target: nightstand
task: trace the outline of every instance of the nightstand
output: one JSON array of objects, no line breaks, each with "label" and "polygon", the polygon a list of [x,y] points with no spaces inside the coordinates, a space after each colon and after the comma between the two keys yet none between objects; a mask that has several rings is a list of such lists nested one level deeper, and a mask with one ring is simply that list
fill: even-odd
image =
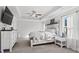
[{"label": "nightstand", "polygon": [[61,46],[61,48],[64,46],[66,46],[66,39],[65,38],[57,37],[59,38],[55,38],[55,44],[57,44]]}]

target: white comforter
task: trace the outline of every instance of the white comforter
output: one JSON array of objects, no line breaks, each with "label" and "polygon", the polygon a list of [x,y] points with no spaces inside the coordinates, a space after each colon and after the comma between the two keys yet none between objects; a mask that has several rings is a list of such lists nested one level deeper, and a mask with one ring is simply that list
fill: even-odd
[{"label": "white comforter", "polygon": [[52,33],[44,31],[40,31],[38,32],[34,32],[30,33],[30,37],[34,37],[38,39],[38,40],[42,39],[41,40],[45,39],[43,40],[51,40],[51,38],[55,37],[55,33]]}]

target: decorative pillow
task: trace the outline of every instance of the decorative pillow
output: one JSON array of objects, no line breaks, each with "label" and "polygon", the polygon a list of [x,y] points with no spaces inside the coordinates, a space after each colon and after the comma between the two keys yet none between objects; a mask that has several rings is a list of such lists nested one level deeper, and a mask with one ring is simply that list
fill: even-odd
[{"label": "decorative pillow", "polygon": [[45,39],[48,40],[48,39],[53,37],[53,35],[49,32],[45,32]]}]

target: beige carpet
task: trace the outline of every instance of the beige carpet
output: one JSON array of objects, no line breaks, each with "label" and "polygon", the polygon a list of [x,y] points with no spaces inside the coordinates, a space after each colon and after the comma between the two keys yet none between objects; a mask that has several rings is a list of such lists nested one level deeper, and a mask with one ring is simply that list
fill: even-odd
[{"label": "beige carpet", "polygon": [[61,48],[58,46],[54,44],[49,44],[43,45],[35,46],[32,48],[30,47],[29,42],[30,41],[25,40],[18,40],[14,47],[13,48],[13,52],[11,53],[74,53],[76,52],[66,48]]}]

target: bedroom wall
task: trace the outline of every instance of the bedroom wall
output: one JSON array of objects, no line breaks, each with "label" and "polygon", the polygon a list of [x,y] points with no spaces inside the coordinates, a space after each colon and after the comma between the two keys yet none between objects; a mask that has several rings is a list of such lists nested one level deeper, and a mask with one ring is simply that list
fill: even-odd
[{"label": "bedroom wall", "polygon": [[[57,21],[59,19],[59,34],[62,35],[62,33],[63,32],[62,29],[64,28],[62,26],[64,24],[62,23],[62,18],[63,16],[70,15],[70,14],[73,14],[76,10],[79,10],[79,7],[74,7],[72,6],[72,8],[67,7],[68,10],[65,9],[63,10],[64,12],[57,12],[57,13],[56,12],[54,16],[55,16],[55,18],[57,18]],[[59,15],[57,15],[58,13]],[[57,15],[57,16],[56,15]]]},{"label": "bedroom wall", "polygon": [[[67,15],[74,13],[76,10],[79,10],[79,7],[77,6],[69,6],[71,7],[66,6],[68,7],[64,6],[65,7],[61,8],[55,12],[51,13],[48,17],[45,17],[46,20],[50,20],[52,18],[57,18],[58,21],[59,19],[59,34],[62,35],[62,24],[61,17]],[[61,11],[62,9],[62,13]]]},{"label": "bedroom wall", "polygon": [[[65,7],[61,8],[57,11],[52,13],[51,11],[51,14],[49,16],[44,18],[46,21],[45,23],[47,24],[51,23],[48,21],[53,18],[55,18],[59,23],[59,35],[62,36],[63,28],[62,17],[73,13],[77,10],[79,10],[79,7],[75,6],[71,6],[69,7]],[[62,9],[62,13],[61,11]]]},{"label": "bedroom wall", "polygon": [[1,19],[2,13],[4,9],[4,7],[2,6],[0,6],[0,28],[1,26]]},{"label": "bedroom wall", "polygon": [[61,27],[65,24],[62,23],[62,17],[60,15],[59,20],[59,35],[62,36],[62,32],[64,31],[62,31],[63,27]]},{"label": "bedroom wall", "polygon": [[17,23],[18,36],[18,37],[25,38],[26,38],[27,34],[29,34],[31,32],[43,30],[44,26],[44,24],[40,22],[30,21],[28,21],[18,20]]},{"label": "bedroom wall", "polygon": [[0,21],[1,19],[1,15],[3,10],[3,6],[0,6]]},{"label": "bedroom wall", "polygon": [[20,17],[20,14],[18,8],[17,10],[17,6],[8,6],[8,7],[15,17]]},{"label": "bedroom wall", "polygon": [[[2,11],[4,10],[3,6],[0,6],[0,28],[1,26],[1,19]],[[1,49],[1,31],[0,33],[0,51]]]}]

